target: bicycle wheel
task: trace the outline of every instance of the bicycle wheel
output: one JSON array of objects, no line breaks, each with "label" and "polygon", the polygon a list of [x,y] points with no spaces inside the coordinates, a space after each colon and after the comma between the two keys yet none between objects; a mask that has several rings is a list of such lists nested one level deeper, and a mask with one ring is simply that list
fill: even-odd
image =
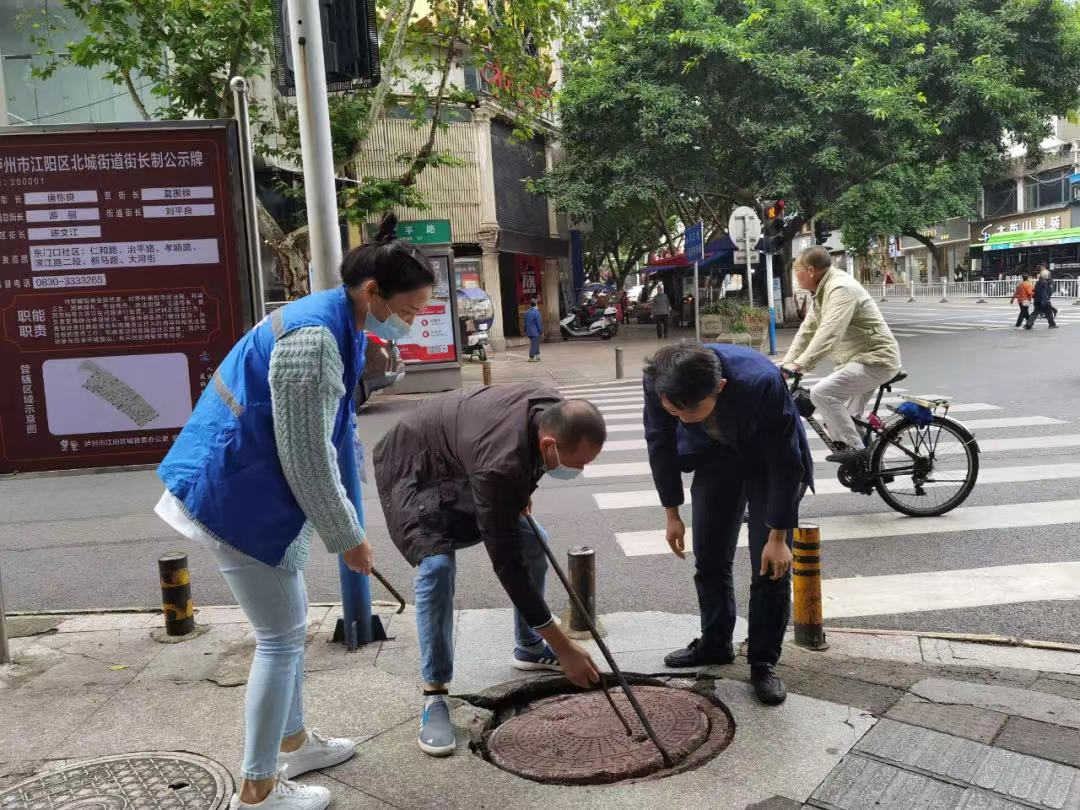
[{"label": "bicycle wheel", "polygon": [[882,499],[895,511],[914,517],[940,516],[960,505],[970,494],[977,480],[979,467],[978,446],[970,432],[959,423],[947,417],[935,416],[930,425],[920,426],[908,420],[902,420],[886,428],[875,445],[871,457],[871,469],[875,476],[875,486]]}]

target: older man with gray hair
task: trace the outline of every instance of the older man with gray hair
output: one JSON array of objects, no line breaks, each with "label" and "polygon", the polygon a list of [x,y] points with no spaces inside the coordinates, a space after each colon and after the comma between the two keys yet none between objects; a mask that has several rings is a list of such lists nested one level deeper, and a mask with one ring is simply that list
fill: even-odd
[{"label": "older man with gray hair", "polygon": [[795,260],[794,271],[799,285],[813,294],[811,307],[782,363],[785,371],[801,373],[810,372],[825,356],[831,356],[835,369],[810,389],[811,401],[824,418],[829,435],[840,446],[826,460],[841,463],[860,460],[866,453],[852,417],[861,415],[875,389],[899,373],[901,365],[899,346],[871,295],[857,280],[842,270],[832,267],[831,257],[823,247],[815,246],[802,251]]}]

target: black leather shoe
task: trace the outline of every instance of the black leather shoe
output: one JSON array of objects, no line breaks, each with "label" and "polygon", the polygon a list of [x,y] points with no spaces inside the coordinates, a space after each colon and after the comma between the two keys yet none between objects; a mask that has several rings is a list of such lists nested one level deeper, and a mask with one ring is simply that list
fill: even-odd
[{"label": "black leather shoe", "polygon": [[841,464],[860,461],[868,457],[868,452],[866,449],[852,448],[842,443],[837,443],[836,447],[836,451],[826,457],[826,461]]},{"label": "black leather shoe", "polygon": [[773,664],[761,664],[751,666],[751,682],[758,700],[765,705],[779,705],[785,701],[787,694],[782,680],[777,676]]},{"label": "black leather shoe", "polygon": [[732,648],[718,650],[704,645],[701,638],[696,638],[685,648],[672,652],[665,656],[664,662],[666,666],[673,668],[684,668],[714,665],[721,665],[733,663],[736,657]]}]

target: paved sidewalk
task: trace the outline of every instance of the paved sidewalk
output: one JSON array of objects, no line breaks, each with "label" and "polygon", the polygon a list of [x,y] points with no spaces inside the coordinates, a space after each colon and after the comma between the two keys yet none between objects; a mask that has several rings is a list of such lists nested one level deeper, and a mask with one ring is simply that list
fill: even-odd
[{"label": "paved sidewalk", "polygon": [[[627,672],[672,678],[671,684],[711,693],[729,707],[737,725],[732,745],[698,769],[657,780],[593,787],[539,785],[502,771],[469,750],[469,734],[491,718],[485,706],[522,675],[509,666],[512,633],[509,609],[459,611],[457,619],[454,717],[460,733],[457,755],[443,760],[428,759],[415,745],[420,703],[417,668],[418,651],[412,609],[399,616],[380,608],[392,639],[350,654],[328,641],[339,610],[324,606],[311,608],[305,701],[309,724],[363,742],[353,761],[302,780],[328,786],[341,808],[619,807],[759,808],[1080,808],[1080,653],[1071,650],[995,645],[916,635],[829,631],[830,650],[818,653],[787,646],[781,668],[791,695],[781,708],[762,708],[749,695],[746,661],[696,672],[665,670],[662,655],[695,635],[697,617],[650,612],[611,614],[602,617],[614,655]],[[153,750],[194,752],[215,759],[236,774],[241,754],[244,686],[254,637],[238,607],[202,608],[196,618],[210,630],[187,642],[165,645],[150,638],[159,616],[136,612],[12,619],[14,664],[0,668],[0,808],[4,789],[39,772],[97,756]]]}]

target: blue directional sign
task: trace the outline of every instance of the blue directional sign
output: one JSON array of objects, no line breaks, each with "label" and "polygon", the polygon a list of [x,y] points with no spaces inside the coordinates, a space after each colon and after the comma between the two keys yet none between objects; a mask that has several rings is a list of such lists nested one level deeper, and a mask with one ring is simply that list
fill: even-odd
[{"label": "blue directional sign", "polygon": [[684,249],[687,260],[691,262],[698,262],[704,260],[703,223],[700,222],[687,228],[684,235]]}]

